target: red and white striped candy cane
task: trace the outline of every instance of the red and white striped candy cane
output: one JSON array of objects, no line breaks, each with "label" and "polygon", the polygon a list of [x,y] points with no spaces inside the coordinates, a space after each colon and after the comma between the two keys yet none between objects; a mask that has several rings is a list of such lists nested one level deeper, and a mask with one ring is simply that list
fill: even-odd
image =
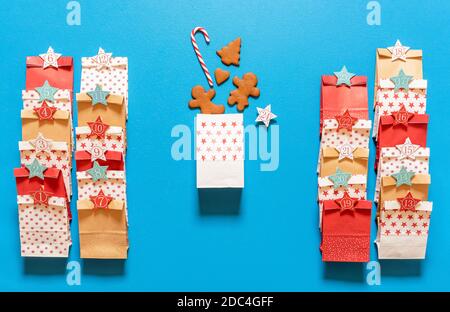
[{"label": "red and white striped candy cane", "polygon": [[210,40],[209,36],[206,30],[202,27],[195,27],[191,32],[191,41],[195,52],[199,62],[208,81],[209,86],[213,88],[213,81],[200,52],[195,38],[195,34],[200,31],[203,35],[207,44],[209,44]]}]

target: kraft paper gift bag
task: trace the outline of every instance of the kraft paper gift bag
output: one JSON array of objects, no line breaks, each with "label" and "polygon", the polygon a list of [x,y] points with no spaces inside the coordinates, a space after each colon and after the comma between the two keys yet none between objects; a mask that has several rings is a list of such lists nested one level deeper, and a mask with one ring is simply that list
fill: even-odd
[{"label": "kraft paper gift bag", "polygon": [[98,84],[105,90],[107,90],[113,94],[124,96],[124,102],[125,110],[128,114],[128,57],[113,57],[111,53],[107,53],[101,48],[99,48],[98,54],[91,57],[82,57],[81,88],[80,86],[81,92],[88,92],[95,89]]},{"label": "kraft paper gift bag", "polygon": [[78,126],[85,126],[92,121],[93,116],[101,116],[103,121],[111,126],[117,126],[126,129],[126,113],[124,103],[124,97],[120,95],[115,95],[108,91],[102,89],[97,85],[96,89],[86,93],[78,93],[76,96],[78,108]]},{"label": "kraft paper gift bag", "polygon": [[350,173],[343,171],[339,168],[336,168],[335,173],[332,175],[325,177],[318,177],[318,191],[319,213],[319,226],[321,229],[322,223],[322,219],[323,201],[328,200],[336,200],[342,198],[345,192],[347,192],[351,198],[366,199],[367,175],[353,175]]},{"label": "kraft paper gift bag", "polygon": [[73,57],[63,56],[59,53],[56,53],[50,46],[46,53],[43,53],[38,56],[28,56],[26,59],[26,89],[29,90],[43,85],[46,80],[53,86],[60,89],[64,89],[73,90]]},{"label": "kraft paper gift bag", "polygon": [[378,220],[378,230],[376,242],[379,259],[425,259],[432,207],[432,202],[417,199],[412,196],[410,192],[406,196],[401,196],[395,200],[390,200],[383,203],[384,208],[380,213]]},{"label": "kraft paper gift bag", "polygon": [[78,200],[77,205],[79,222],[80,248],[80,258],[107,259],[126,259],[128,247],[128,234],[124,202],[102,194],[98,194],[90,199]]},{"label": "kraft paper gift bag", "polygon": [[[416,199],[424,201],[428,201],[428,191],[431,180],[430,174],[415,174],[414,172],[406,170],[403,166],[399,171],[399,172],[391,176],[381,177],[381,185],[378,209],[378,213],[384,209],[384,203],[387,201],[392,201],[405,196],[409,193]],[[407,181],[404,184],[403,181]]]},{"label": "kraft paper gift bag", "polygon": [[381,149],[380,160],[378,164],[378,169],[376,183],[375,201],[378,202],[378,199],[380,191],[381,177],[390,176],[399,171],[401,167],[405,167],[408,171],[412,171],[418,174],[429,174],[429,165],[430,149],[421,147],[417,144],[414,144],[408,137],[403,144],[396,145],[395,147],[387,147]]},{"label": "kraft paper gift bag", "polygon": [[72,125],[69,111],[56,110],[58,109],[48,106],[44,101],[40,108],[35,110],[21,110],[22,126],[22,140],[26,141],[31,140],[37,137],[39,133],[48,139],[60,142],[66,142],[72,150]]},{"label": "kraft paper gift bag", "polygon": [[27,195],[18,195],[17,197],[19,220],[21,251],[21,257],[68,257],[69,248],[71,243],[69,220],[66,198],[62,197],[51,196],[51,193],[39,189]]},{"label": "kraft paper gift bag", "polygon": [[326,119],[331,119],[347,110],[349,111],[351,115],[359,119],[368,119],[368,105],[367,82],[367,76],[355,76],[350,79],[351,86],[343,85],[336,85],[338,80],[336,76],[327,75],[323,75],[321,85],[321,105],[320,124],[322,130],[323,121]]},{"label": "kraft paper gift bag", "polygon": [[323,227],[321,247],[322,255],[323,262],[368,262],[370,258],[370,231],[372,202],[355,198],[351,198],[346,192],[343,197],[337,200],[325,200],[323,203]]},{"label": "kraft paper gift bag", "polygon": [[41,164],[48,168],[55,168],[61,170],[67,192],[69,195],[69,200],[72,193],[71,180],[71,152],[66,142],[60,142],[49,140],[40,134],[35,138],[28,141],[20,141],[19,145],[21,165],[31,165],[35,159],[38,159]]},{"label": "kraft paper gift bag", "polygon": [[[396,44],[391,47],[385,48],[378,48],[376,52],[375,77],[375,95],[379,86],[378,84],[381,79],[387,79],[398,74],[400,70],[404,70],[408,75],[412,75],[414,79],[423,79],[422,50],[414,50],[404,46],[402,46],[400,42],[400,46]],[[374,104],[377,102],[375,97]]]},{"label": "kraft paper gift bag", "polygon": [[355,148],[349,144],[334,148],[328,147],[324,148],[321,152],[321,156],[319,174],[320,177],[325,177],[331,175],[335,172],[338,167],[342,170],[350,173],[353,175],[367,175],[368,165],[369,149],[363,148]]},{"label": "kraft paper gift bag", "polygon": [[197,176],[197,188],[244,188],[244,139],[243,118],[242,114],[219,114],[215,115],[209,114],[198,114],[196,118],[196,154]]},{"label": "kraft paper gift bag", "polygon": [[325,119],[323,126],[321,139],[319,153],[317,170],[318,174],[320,169],[321,151],[325,148],[335,148],[339,146],[349,145],[353,148],[360,148],[369,149],[370,131],[372,123],[371,120],[358,119],[358,120],[353,119],[352,125],[345,125],[345,119],[348,118],[352,119],[352,115],[347,115],[343,122],[340,122],[340,117],[332,119]]},{"label": "kraft paper gift bag", "polygon": [[96,160],[91,169],[77,173],[78,189],[78,206],[80,234],[80,253],[82,258],[98,258],[121,259],[127,258],[128,241],[127,228],[126,180],[124,171],[108,170],[108,166],[100,166]]},{"label": "kraft paper gift bag", "polygon": [[426,148],[428,121],[429,123],[429,115],[425,114],[416,114],[407,112],[404,106],[402,106],[399,111],[395,112],[390,115],[380,117],[380,126],[378,130],[378,136],[376,156],[375,165],[375,169],[377,169],[381,149],[385,147],[392,147],[404,143],[408,137],[414,143]]},{"label": "kraft paper gift bag", "polygon": [[426,110],[427,98],[426,94],[427,88],[427,80],[412,80],[409,84],[409,90],[401,89],[395,91],[395,84],[390,80],[384,79],[379,82],[379,88],[376,93],[376,101],[374,121],[373,137],[377,138],[378,134],[379,121],[381,116],[391,115],[391,114],[400,110],[404,106],[407,112],[418,114],[425,114]]}]

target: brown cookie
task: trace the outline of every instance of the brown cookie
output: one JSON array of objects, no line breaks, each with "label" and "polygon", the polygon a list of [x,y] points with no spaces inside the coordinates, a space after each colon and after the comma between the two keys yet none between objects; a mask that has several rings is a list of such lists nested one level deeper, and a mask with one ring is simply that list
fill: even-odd
[{"label": "brown cookie", "polygon": [[202,86],[198,85],[193,87],[192,92],[191,91],[193,100],[189,100],[189,108],[200,108],[202,114],[223,114],[225,109],[224,105],[217,105],[210,101],[215,97],[215,90],[211,89],[206,92]]},{"label": "brown cookie", "polygon": [[225,70],[223,70],[219,68],[217,68],[214,73],[215,78],[217,85],[220,85],[229,79],[230,75],[230,72]]},{"label": "brown cookie", "polygon": [[222,63],[228,66],[232,64],[238,66],[239,66],[240,55],[241,39],[237,38],[226,46],[224,47],[220,50],[216,52],[218,56],[222,57],[221,58]]},{"label": "brown cookie", "polygon": [[232,105],[237,104],[237,110],[242,111],[249,105],[248,100],[248,96],[255,97],[259,97],[260,91],[256,86],[258,81],[256,75],[252,73],[243,74],[243,80],[236,76],[233,79],[233,84],[238,88],[231,92],[228,100],[228,104]]}]

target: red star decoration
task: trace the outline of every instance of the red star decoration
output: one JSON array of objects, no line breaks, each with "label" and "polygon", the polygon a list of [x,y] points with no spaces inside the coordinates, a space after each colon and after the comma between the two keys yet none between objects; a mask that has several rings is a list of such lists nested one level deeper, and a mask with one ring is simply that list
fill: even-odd
[{"label": "red star decoration", "polygon": [[97,196],[90,196],[90,199],[93,204],[95,209],[107,209],[110,202],[111,202],[113,198],[105,195],[103,192],[103,190],[100,190]]},{"label": "red star decoration", "polygon": [[32,196],[34,204],[39,204],[43,205],[48,206],[49,199],[53,194],[49,192],[45,191],[43,185],[40,190],[34,192],[30,192],[31,197]]},{"label": "red star decoration", "polygon": [[358,201],[358,199],[350,197],[351,196],[347,193],[349,192],[344,192],[343,196],[341,199],[337,200],[336,201],[341,208],[341,212],[348,210],[354,211],[356,205]]},{"label": "red star decoration", "polygon": [[98,116],[95,122],[87,122],[87,123],[91,130],[91,132],[90,136],[96,136],[101,139],[104,139],[105,137],[106,132],[109,127],[110,126],[104,123],[103,122],[100,116]]},{"label": "red star decoration", "polygon": [[406,128],[408,125],[408,123],[410,119],[415,115],[413,114],[408,112],[403,104],[399,110],[399,111],[391,113],[394,119],[394,126],[400,124],[405,126]]},{"label": "red star decoration", "polygon": [[38,119],[41,120],[53,120],[53,116],[57,109],[55,107],[49,106],[48,105],[46,102],[47,101],[43,101],[40,107],[38,107],[34,108],[34,110],[38,116]]},{"label": "red star decoration", "polygon": [[338,124],[337,130],[344,129],[348,129],[346,130],[352,131],[353,124],[354,125],[357,121],[358,119],[354,117],[351,116],[348,110],[347,110],[341,115],[336,115],[335,118],[337,120]]},{"label": "red star decoration", "polygon": [[415,209],[417,205],[421,200],[414,198],[410,192],[408,192],[408,193],[405,197],[401,198],[397,198],[397,200],[400,204],[400,210],[403,211],[415,211]]}]

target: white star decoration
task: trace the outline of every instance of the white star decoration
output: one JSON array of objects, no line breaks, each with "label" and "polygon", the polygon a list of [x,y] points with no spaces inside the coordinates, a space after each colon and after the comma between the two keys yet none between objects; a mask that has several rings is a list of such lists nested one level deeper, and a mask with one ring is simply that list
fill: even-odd
[{"label": "white star decoration", "polygon": [[256,118],[256,122],[263,122],[267,129],[269,126],[271,120],[276,118],[278,116],[271,112],[271,103],[264,108],[264,109],[257,107],[258,117]]},{"label": "white star decoration", "polygon": [[407,58],[406,53],[411,48],[407,46],[403,46],[399,40],[397,40],[394,46],[388,47],[387,49],[391,52],[392,56],[392,61],[394,61],[398,59],[405,61],[406,61]]},{"label": "white star decoration", "polygon": [[50,152],[52,147],[52,142],[54,141],[45,138],[42,134],[43,133],[38,133],[37,137],[34,139],[29,141],[31,145],[35,148],[36,152],[36,153],[43,152]]},{"label": "white star decoration", "polygon": [[92,162],[98,160],[98,159],[106,161],[106,157],[105,154],[106,150],[102,145],[98,144],[94,144],[90,149],[91,159]]},{"label": "white star decoration", "polygon": [[339,161],[346,158],[353,160],[353,152],[354,152],[356,148],[349,143],[345,143],[336,147],[336,149],[339,153],[339,157],[338,159]]},{"label": "white star decoration", "polygon": [[400,151],[400,155],[399,160],[410,158],[410,159],[414,160],[416,156],[415,153],[419,150],[420,146],[421,145],[413,144],[412,143],[409,137],[408,137],[403,144],[396,145],[396,148]]},{"label": "white star decoration", "polygon": [[108,68],[112,65],[111,64],[112,53],[105,53],[105,51],[100,47],[96,56],[91,57],[91,59],[96,65],[97,69],[101,69],[104,67]]},{"label": "white star decoration", "polygon": [[58,68],[58,60],[61,56],[61,54],[57,53],[55,53],[52,47],[49,47],[46,53],[38,55],[44,60],[43,67],[44,69],[51,66],[52,67]]}]

